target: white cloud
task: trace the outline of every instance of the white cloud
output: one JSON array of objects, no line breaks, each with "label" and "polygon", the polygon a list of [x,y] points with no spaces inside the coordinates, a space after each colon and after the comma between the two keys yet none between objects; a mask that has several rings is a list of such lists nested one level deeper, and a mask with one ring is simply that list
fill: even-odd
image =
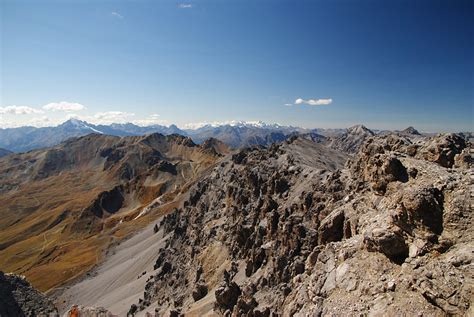
[{"label": "white cloud", "polygon": [[70,113],[72,114],[67,114],[65,118],[65,120],[73,119],[84,120],[86,119],[82,119],[86,117],[82,116],[81,116],[75,113]]},{"label": "white cloud", "polygon": [[111,15],[117,18],[122,19],[124,18],[124,16],[117,12],[113,11],[112,13],[111,11]]},{"label": "white cloud", "polygon": [[0,114],[4,114],[21,115],[26,115],[43,113],[43,111],[41,110],[26,106],[18,106],[14,105],[12,106],[0,107]]},{"label": "white cloud", "polygon": [[188,9],[193,8],[193,5],[189,3],[182,3],[177,6],[181,9]]},{"label": "white cloud", "polygon": [[307,99],[307,100],[300,98],[299,98],[295,100],[294,104],[296,105],[305,104],[313,106],[326,105],[327,105],[331,104],[333,100],[331,98],[325,99]]},{"label": "white cloud", "polygon": [[286,103],[286,104],[283,105],[285,106],[287,106],[290,107],[294,105],[290,103]]},{"label": "white cloud", "polygon": [[39,116],[41,117],[36,117],[29,120],[27,124],[28,125],[38,127],[43,127],[50,126],[56,122],[52,120],[52,119],[46,116]]},{"label": "white cloud", "polygon": [[168,123],[168,121],[161,118],[159,114],[153,114],[148,117],[143,119],[141,119],[133,120],[132,123],[141,126],[160,125],[167,125]]},{"label": "white cloud", "polygon": [[102,112],[96,113],[90,121],[94,121],[91,123],[98,124],[104,124],[119,123],[123,123],[130,122],[129,118],[135,116],[135,114],[133,113],[124,112],[120,111],[108,111],[106,112]]},{"label": "white cloud", "polygon": [[44,110],[59,111],[69,112],[78,111],[86,109],[84,105],[77,103],[62,101],[63,102],[59,102],[51,103],[47,104],[42,107]]},{"label": "white cloud", "polygon": [[8,118],[8,119],[4,117],[3,120],[0,116],[0,128],[15,128],[25,126],[41,127],[54,126],[59,124],[66,120],[62,118],[56,118],[54,119],[44,115],[40,116],[28,116],[20,118]]}]

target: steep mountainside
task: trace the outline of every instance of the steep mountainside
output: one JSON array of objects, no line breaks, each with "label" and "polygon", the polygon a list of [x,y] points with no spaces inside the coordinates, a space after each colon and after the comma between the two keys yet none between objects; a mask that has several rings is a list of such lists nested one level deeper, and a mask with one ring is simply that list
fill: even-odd
[{"label": "steep mountainside", "polygon": [[[267,149],[255,148],[243,150],[226,158],[190,188],[188,198],[183,205],[164,217],[154,231],[150,229],[141,233],[141,238],[117,251],[117,259],[108,262],[91,276],[63,293],[59,300],[84,305],[104,305],[114,313],[144,316],[146,312],[200,315],[269,316],[273,313],[284,316],[353,315],[445,315],[461,315],[473,311],[471,306],[474,283],[472,264],[474,253],[473,213],[470,199],[472,164],[470,145],[457,135],[442,135],[421,140],[393,134],[388,136],[368,137],[355,156],[349,158],[342,152],[304,138],[295,138]],[[131,245],[140,247],[130,249],[141,259],[125,263],[118,260]],[[134,277],[113,278],[115,273],[133,269]],[[106,279],[116,281],[113,288],[102,288]],[[85,296],[96,290],[94,298]],[[134,295],[126,297],[126,289]]]},{"label": "steep mountainside", "polygon": [[164,212],[175,205],[190,184],[223,156],[217,150],[225,150],[225,146],[216,141],[212,142],[214,146],[203,147],[196,145],[188,138],[178,135],[164,136],[160,134],[122,138],[97,134],[91,134],[86,136],[72,139],[52,148],[5,156],[0,161],[0,269],[7,272],[15,272],[26,275],[31,283],[42,290],[46,290],[80,274],[91,268],[102,256],[101,251],[113,241],[118,240],[148,223],[155,213]]}]

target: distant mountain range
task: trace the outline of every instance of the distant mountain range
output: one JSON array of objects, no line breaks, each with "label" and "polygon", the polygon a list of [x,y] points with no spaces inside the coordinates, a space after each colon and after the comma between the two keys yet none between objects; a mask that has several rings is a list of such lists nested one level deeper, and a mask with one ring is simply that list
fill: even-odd
[{"label": "distant mountain range", "polygon": [[[353,152],[366,137],[381,134],[393,133],[389,131],[382,131],[370,130],[362,125],[358,125],[347,129],[308,129],[297,127],[274,124],[267,124],[261,121],[231,121],[223,123],[212,123],[195,125],[187,129],[181,129],[173,124],[169,126],[158,125],[140,126],[130,123],[123,124],[97,125],[76,119],[71,119],[57,126],[37,128],[29,126],[14,128],[0,129],[0,157],[9,153],[5,151],[20,152],[26,152],[31,150],[54,146],[69,138],[82,136],[93,133],[116,136],[139,136],[154,133],[159,133],[165,135],[177,134],[190,137],[195,143],[199,144],[210,138],[218,139],[233,148],[238,148],[257,145],[265,146],[285,140],[296,135],[305,135],[306,138],[319,143],[330,143],[332,147],[348,152]],[[404,135],[421,135],[416,129],[410,127],[397,133]],[[468,132],[467,139],[472,135]]]},{"label": "distant mountain range", "polygon": [[38,128],[29,126],[14,128],[0,129],[0,147],[15,152],[25,152],[34,149],[50,147],[58,144],[67,139],[94,133],[117,136],[136,136],[154,133],[160,133],[164,135],[178,134],[192,138],[194,142],[200,143],[210,138],[215,138],[234,148],[252,145],[266,145],[284,140],[295,133],[309,133],[311,130],[294,127],[281,126],[276,124],[270,125],[260,122],[245,122],[241,121],[222,124],[209,124],[197,126],[193,129],[180,129],[175,125],[166,126],[158,125],[152,125],[144,127],[129,123],[124,124],[96,125],[76,119],[70,119],[62,124],[54,127],[48,127]]},{"label": "distant mountain range", "polygon": [[0,146],[14,152],[25,152],[30,150],[54,146],[69,138],[74,137],[82,136],[93,133],[117,136],[135,136],[158,132],[164,135],[177,134],[185,135],[185,133],[174,125],[168,127],[157,125],[145,127],[141,127],[130,123],[125,124],[95,125],[76,119],[70,119],[62,124],[54,127],[46,127],[38,128],[29,126],[14,128],[0,129]]}]

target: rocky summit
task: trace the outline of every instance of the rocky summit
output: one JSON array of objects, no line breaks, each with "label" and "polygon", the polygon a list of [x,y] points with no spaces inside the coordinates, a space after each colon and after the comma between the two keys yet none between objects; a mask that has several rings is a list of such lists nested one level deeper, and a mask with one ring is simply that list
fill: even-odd
[{"label": "rocky summit", "polygon": [[[60,313],[66,316],[417,316],[469,316],[473,314],[474,278],[474,239],[472,200],[472,143],[459,134],[422,135],[411,131],[378,134],[362,126],[356,126],[337,136],[297,135],[266,147],[256,146],[234,151],[213,138],[197,146],[185,138],[157,136],[133,140],[164,153],[143,172],[155,177],[167,172],[179,190],[166,210],[157,201],[132,210],[133,219],[147,213],[146,221],[121,239],[117,235],[93,269],[48,291]],[[93,214],[100,219],[129,215],[130,187],[138,193],[148,182],[139,177],[139,159],[125,154],[136,147],[112,146],[108,145],[99,152],[111,166],[120,187],[102,193],[82,213]],[[176,180],[176,166],[198,161],[205,165],[185,180]],[[116,232],[125,222],[138,223],[124,216],[121,222],[114,222],[114,231],[104,231],[107,226],[103,219],[95,223],[100,229],[87,231],[87,237],[103,237],[104,232]],[[133,166],[133,177],[123,177],[118,163]],[[38,173],[40,179],[52,177],[57,171],[48,167],[48,174]],[[80,212],[77,220],[68,228],[82,228]],[[69,169],[74,164],[66,160],[65,168]],[[123,144],[114,138],[111,144]],[[24,180],[18,175],[17,184]]]}]

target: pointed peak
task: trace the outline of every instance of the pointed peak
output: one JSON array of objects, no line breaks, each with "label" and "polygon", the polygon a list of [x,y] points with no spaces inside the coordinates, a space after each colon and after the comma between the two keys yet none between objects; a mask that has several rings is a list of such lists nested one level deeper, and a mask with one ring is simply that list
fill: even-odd
[{"label": "pointed peak", "polygon": [[411,126],[401,131],[401,133],[415,135],[422,135],[413,127]]},{"label": "pointed peak", "polygon": [[98,130],[94,128],[94,126],[86,122],[76,118],[71,118],[60,125],[59,126],[59,127],[73,129],[85,130],[89,130],[95,133],[103,134],[103,132]]},{"label": "pointed peak", "polygon": [[358,135],[362,134],[366,134],[375,135],[375,133],[374,132],[363,125],[361,124],[357,125],[355,125],[347,129],[347,132],[350,134],[358,134]]}]

